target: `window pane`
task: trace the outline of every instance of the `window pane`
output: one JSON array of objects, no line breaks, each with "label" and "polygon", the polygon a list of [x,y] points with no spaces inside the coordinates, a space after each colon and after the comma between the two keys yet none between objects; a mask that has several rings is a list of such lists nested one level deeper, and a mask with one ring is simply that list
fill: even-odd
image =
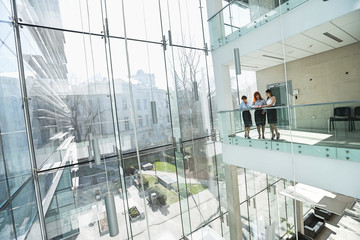
[{"label": "window pane", "polygon": [[68,29],[88,32],[99,33],[103,31],[100,1],[74,1],[70,0],[54,1],[40,1],[20,0],[16,1],[17,5],[18,16],[22,19],[23,22],[38,25],[54,27],[64,29]]},{"label": "window pane", "polygon": [[[143,43],[141,42],[129,41],[128,44],[133,96],[134,100],[135,121],[137,125],[138,144],[140,148],[147,148],[150,146],[163,145],[169,143],[171,139],[171,126],[168,120],[169,111],[166,90],[166,77],[164,63],[163,51],[160,45]],[[127,151],[135,150],[135,142],[131,116],[130,105],[129,83],[127,75],[126,64],[126,59],[124,53],[124,41],[117,39],[111,39],[111,45],[113,49],[113,57],[112,61],[114,69],[114,76],[116,87],[116,94],[117,102],[121,102],[122,106],[117,106],[119,121],[120,128],[124,132],[120,134],[121,138],[122,150]],[[152,118],[152,110],[150,106],[150,102],[155,102],[156,109],[157,123]],[[144,114],[146,123],[144,125]]]},{"label": "window pane", "polygon": [[219,216],[220,212],[218,196],[219,192],[218,186],[216,183],[216,173],[214,144],[203,140],[184,145],[184,160],[186,176],[187,191],[191,221],[191,229],[195,229],[204,224]]},{"label": "window pane", "polygon": [[20,132],[13,135],[3,135],[2,139],[5,155],[5,162],[7,169],[8,175],[8,179],[10,190],[10,194],[13,194],[25,181],[27,179],[31,176],[31,170],[27,143],[26,136],[25,132]]},{"label": "window pane", "polygon": [[[5,104],[9,102],[10,94],[7,94],[7,96],[4,96],[5,91],[9,86],[6,86],[6,82],[9,85],[10,79],[6,81],[7,77],[5,77],[8,71],[16,73],[17,69],[15,64],[6,64],[7,62],[11,63],[11,59],[16,60],[14,54],[7,48],[9,40],[5,40],[13,38],[12,34],[12,30],[9,25],[0,22],[0,83],[0,109],[4,109],[7,110]],[[8,196],[8,192],[6,175],[5,170],[4,150],[2,136],[4,131],[1,126],[0,133],[0,207],[7,200]],[[6,114],[0,114],[0,126],[7,124],[5,120]],[[4,16],[5,12],[5,8],[2,2],[0,0],[0,16]],[[13,78],[12,82],[17,81],[17,78]],[[13,46],[10,41],[11,46]]]},{"label": "window pane", "polygon": [[162,8],[163,22],[165,31],[171,30],[172,40],[173,44],[202,48],[204,47],[202,26],[201,25],[201,21],[200,10],[205,11],[204,9],[200,9],[199,1],[187,0],[180,1],[174,0],[169,0],[167,1],[162,1]]},{"label": "window pane", "polygon": [[122,5],[122,1],[114,0],[108,0],[106,1],[107,11],[108,21],[109,27],[109,31],[111,36],[118,36],[123,37],[124,35],[124,26],[123,22]]},{"label": "window pane", "polygon": [[[9,179],[10,190],[11,194],[17,190],[28,177],[27,174],[30,174],[30,164],[28,152],[27,140],[25,130],[20,83],[18,78],[18,74],[16,54],[13,30],[10,25],[4,23],[0,23],[0,106],[1,112],[7,114],[0,114],[0,132],[1,136],[0,147],[1,157],[6,164],[7,172]],[[0,173],[5,174],[4,169],[1,169]]]},{"label": "window pane", "polygon": [[[2,174],[4,173],[0,173],[0,205],[1,207],[8,198],[8,190],[5,176]],[[3,170],[3,165],[1,167]],[[0,164],[3,164],[1,161]],[[4,171],[2,170],[0,170],[0,171]]]},{"label": "window pane", "polygon": [[8,0],[0,0],[0,20],[7,21],[11,21],[11,12],[10,1]]},{"label": "window pane", "polygon": [[25,186],[16,196],[12,202],[13,213],[15,222],[16,234],[18,239],[24,239],[27,234],[37,214],[37,210],[35,194],[33,180],[31,179]]},{"label": "window pane", "polygon": [[41,233],[39,220],[38,215],[37,215],[30,229],[26,238],[26,239],[30,240],[35,239],[39,239],[42,233]]},{"label": "window pane", "polygon": [[[125,191],[122,187],[119,173],[120,173],[118,162],[116,159],[110,159],[106,161],[106,167],[103,163],[98,165],[91,163],[68,167],[56,170],[55,174],[60,178],[52,196],[49,195],[44,206],[48,206],[45,217],[48,239],[65,238],[69,238],[72,236],[77,236],[77,238],[85,238],[99,239],[103,236],[108,236],[108,225],[104,197],[109,192],[114,193],[117,220],[119,228],[118,239],[127,239],[126,222],[126,217],[124,209]],[[46,179],[49,172],[42,173],[42,181]]]},{"label": "window pane", "polygon": [[[191,139],[208,135],[211,128],[210,123],[208,95],[208,85],[206,71],[206,66],[204,53],[198,50],[181,48],[174,48],[174,61],[170,60],[171,67],[175,70],[169,74],[175,79],[176,83],[174,84],[177,88],[177,97],[180,119],[182,134],[182,139]],[[175,95],[175,92],[170,94]]]},{"label": "window pane", "polygon": [[[153,153],[141,155],[140,162],[140,167],[142,174],[143,182],[141,182],[141,178],[139,170],[139,165],[136,157],[130,157],[124,159],[127,188],[130,194],[128,198],[130,208],[136,207],[144,216],[132,222],[132,232],[136,239],[147,239],[146,217],[150,228],[151,239],[160,239],[165,236],[170,239],[180,239],[182,234],[179,198],[180,193],[184,198],[187,193],[178,191],[176,166],[173,149],[167,149]],[[144,187],[147,205],[144,205],[142,183]],[[144,214],[146,209],[147,215]]]},{"label": "window pane", "polygon": [[[141,0],[137,1],[129,0],[124,0],[124,5],[126,25],[127,37],[132,38],[160,42],[162,38],[161,32],[160,19],[159,9],[158,5],[158,0]],[[114,15],[110,15],[110,19]],[[123,26],[115,26],[118,28]]]},{"label": "window pane", "polygon": [[10,210],[7,208],[6,208],[1,211],[0,212],[0,220],[1,218],[0,227],[0,239],[9,240],[11,240],[15,238],[12,221],[11,214],[11,210]]},{"label": "window pane", "polygon": [[[201,11],[206,15],[205,1],[143,0],[139,2],[124,0],[129,59],[125,58],[124,29],[121,2],[116,0],[97,1],[79,0],[43,1],[21,0],[15,1],[19,22],[21,56],[16,56],[13,28],[19,26],[6,23],[11,20],[11,0],[0,0],[0,109],[7,114],[0,114],[0,206],[4,208],[0,213],[0,239],[38,239],[41,235],[23,111],[24,107],[19,78],[18,63],[24,63],[25,83],[32,141],[40,186],[40,197],[43,208],[48,239],[96,238],[108,238],[109,223],[106,215],[105,196],[110,192],[114,194],[116,215],[120,230],[119,239],[148,239],[146,231],[150,231],[151,239],[169,238],[177,240],[206,223],[218,233],[222,232],[223,224],[220,218],[219,194],[215,155],[215,143],[205,140],[211,131],[210,111],[217,111],[209,103],[210,97],[215,97],[215,91],[210,95],[204,51],[187,48],[181,45],[204,48]],[[162,42],[162,23],[166,40],[169,45],[168,29],[172,31],[173,43],[177,45],[164,51]],[[184,149],[172,149],[173,135],[178,143],[184,139]],[[115,139],[121,142],[121,162],[115,152]],[[109,38],[101,37],[107,20],[109,24]],[[169,50],[175,50],[175,60],[169,65]],[[140,147],[140,164],[135,154],[135,145]],[[111,91],[113,80],[115,84],[115,97]],[[118,125],[120,132],[115,134],[114,123]],[[134,134],[135,127],[139,136],[136,143]],[[134,206],[139,215],[132,216]],[[176,124],[183,128],[175,133]],[[6,201],[14,193],[11,204]],[[130,95],[129,77],[133,93]],[[174,110],[169,104],[180,106]],[[170,111],[177,112],[177,116],[171,115]],[[196,138],[202,139],[188,143]],[[223,181],[221,188],[225,189]]]},{"label": "window pane", "polygon": [[[29,102],[33,136],[38,167],[43,169],[70,163],[74,161],[87,159],[90,152],[90,159],[94,154],[94,145],[99,144],[100,154],[108,154],[114,152],[114,133],[109,92],[109,82],[107,76],[107,69],[104,42],[100,37],[29,27],[24,27],[21,31],[22,44],[28,94],[32,98]],[[98,143],[93,143],[94,139]]]}]

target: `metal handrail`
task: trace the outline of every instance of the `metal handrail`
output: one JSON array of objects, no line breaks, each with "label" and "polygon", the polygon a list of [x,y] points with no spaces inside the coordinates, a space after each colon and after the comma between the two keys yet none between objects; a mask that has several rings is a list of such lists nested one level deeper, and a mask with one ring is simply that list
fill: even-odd
[{"label": "metal handrail", "polygon": [[[270,108],[273,109],[278,109],[291,108],[302,107],[317,106],[328,105],[341,104],[356,103],[360,103],[360,100],[354,100],[350,101],[342,101],[334,102],[318,103],[310,104],[294,105],[278,106],[262,108],[252,108],[249,110],[260,110],[264,109],[265,110]],[[222,113],[239,111],[239,109],[234,109],[232,110],[218,111],[218,113]]]},{"label": "metal handrail", "polygon": [[233,4],[231,3],[235,0],[230,1],[227,5],[226,5],[214,14],[207,20],[208,22],[216,16],[231,4]]},{"label": "metal handrail", "polygon": [[244,7],[249,7],[248,5],[242,2],[240,2],[236,0],[231,0],[230,2],[223,7],[209,18],[208,19],[207,21],[210,21],[212,19],[226,8],[230,5],[234,3],[234,4],[238,4],[240,7],[240,5]]}]

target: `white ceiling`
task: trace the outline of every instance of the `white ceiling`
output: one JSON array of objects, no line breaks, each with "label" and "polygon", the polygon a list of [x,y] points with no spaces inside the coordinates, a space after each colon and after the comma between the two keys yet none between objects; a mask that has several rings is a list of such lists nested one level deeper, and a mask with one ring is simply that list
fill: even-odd
[{"label": "white ceiling", "polygon": [[[245,70],[256,71],[268,68],[283,63],[284,56],[283,52],[285,51],[285,55],[286,61],[291,61],[348,45],[360,41],[360,10],[357,10],[341,17],[301,33],[288,38],[284,40],[284,45],[279,42],[273,44],[241,57],[241,61],[242,69]],[[342,40],[342,42],[336,41],[324,35],[327,32]],[[263,55],[279,58],[277,59],[266,57]]]}]

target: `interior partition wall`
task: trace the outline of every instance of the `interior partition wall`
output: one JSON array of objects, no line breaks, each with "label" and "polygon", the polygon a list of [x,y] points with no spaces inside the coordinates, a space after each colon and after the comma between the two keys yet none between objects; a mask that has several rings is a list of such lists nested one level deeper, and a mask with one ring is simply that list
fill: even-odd
[{"label": "interior partition wall", "polygon": [[[207,44],[209,40],[206,20],[205,1],[146,0],[136,2],[127,0],[46,1],[2,0],[0,4],[0,80],[0,192],[0,239],[102,239],[114,234],[120,239],[172,239],[191,238],[192,234],[206,225],[210,226],[221,236],[225,234],[226,224],[221,217],[225,211],[221,206],[220,189],[223,183],[219,177],[222,163],[217,159],[220,152],[215,141],[216,108],[213,103],[215,92]],[[106,201],[113,196],[116,218],[111,218]]]}]

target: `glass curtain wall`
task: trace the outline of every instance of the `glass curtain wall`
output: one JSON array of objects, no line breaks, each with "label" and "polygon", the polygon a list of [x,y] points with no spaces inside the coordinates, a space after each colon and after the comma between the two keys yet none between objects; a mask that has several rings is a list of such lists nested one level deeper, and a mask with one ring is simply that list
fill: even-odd
[{"label": "glass curtain wall", "polygon": [[115,235],[120,239],[172,239],[191,238],[192,234],[208,225],[221,236],[225,234],[220,197],[220,189],[223,182],[218,178],[219,156],[221,152],[212,135],[216,121],[216,108],[213,102],[215,93],[210,60],[207,47],[208,37],[206,9],[205,1],[146,0],[134,2],[129,0],[69,1],[55,1],[1,0],[0,5],[0,110],[0,226],[0,239],[100,239]]}]

